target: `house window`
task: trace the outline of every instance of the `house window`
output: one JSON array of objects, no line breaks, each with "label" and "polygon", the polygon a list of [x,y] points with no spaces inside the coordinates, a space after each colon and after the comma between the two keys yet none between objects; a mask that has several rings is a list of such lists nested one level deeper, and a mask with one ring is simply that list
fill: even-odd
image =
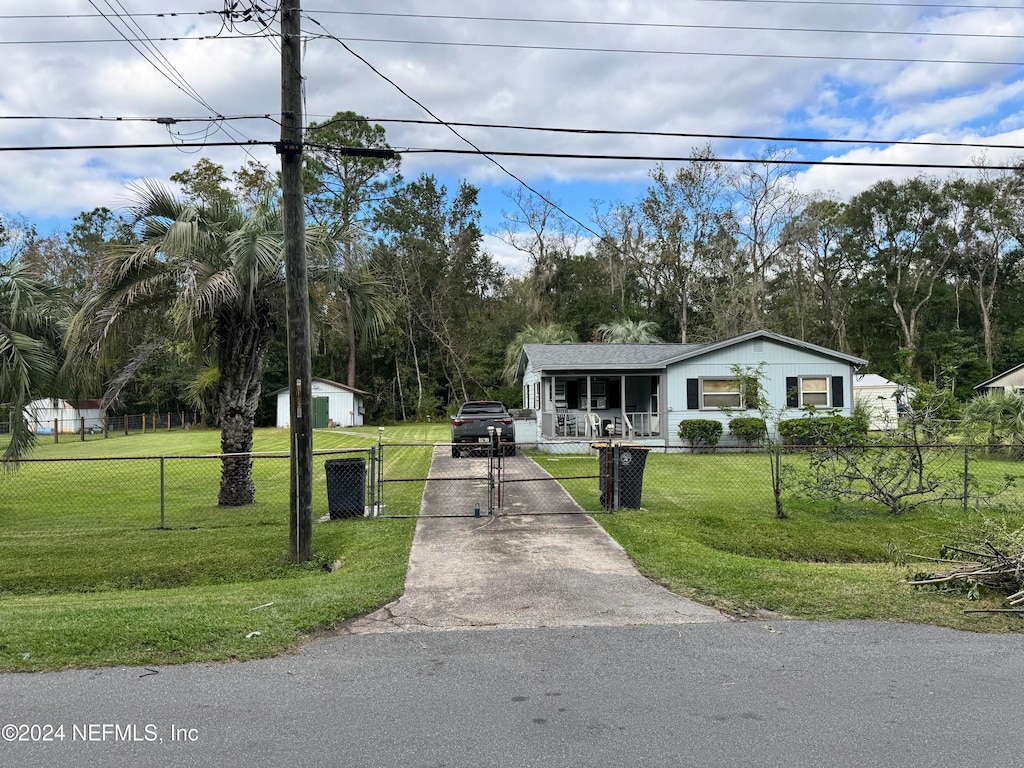
[{"label": "house window", "polygon": [[706,379],[701,379],[701,409],[711,409],[724,407],[737,408],[742,407],[742,398],[739,380],[734,378],[722,379]]},{"label": "house window", "polygon": [[825,377],[802,377],[800,381],[800,405],[804,406],[829,407],[829,392],[828,379]]}]

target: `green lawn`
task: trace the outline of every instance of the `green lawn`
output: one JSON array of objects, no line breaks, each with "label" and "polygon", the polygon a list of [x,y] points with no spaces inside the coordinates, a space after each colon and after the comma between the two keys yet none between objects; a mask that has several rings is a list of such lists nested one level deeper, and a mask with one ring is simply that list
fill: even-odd
[{"label": "green lawn", "polygon": [[[24,461],[17,472],[0,475],[0,670],[25,670],[114,663],[163,663],[177,660],[251,658],[276,654],[298,642],[304,634],[366,612],[401,595],[415,521],[351,519],[314,525],[314,563],[299,566],[288,564],[288,457],[257,457],[254,462],[257,504],[228,510],[216,506],[220,461],[195,457],[219,451],[219,432],[195,430],[74,439],[63,436],[59,445],[43,438],[31,459],[181,456],[164,460],[165,527],[160,527],[160,459],[103,461]],[[443,425],[386,429],[385,461],[387,473],[426,477],[431,451],[390,445],[444,438]],[[314,450],[341,450],[378,444],[376,428],[315,432]],[[388,491],[389,508],[418,507],[423,483],[403,483]],[[288,431],[268,429],[255,432],[255,452],[287,451]],[[327,513],[323,460],[345,454],[326,454],[315,458],[314,517]],[[342,564],[335,573],[324,570],[338,561]]]},{"label": "green lawn", "polygon": [[[415,521],[359,518],[314,525],[315,562],[299,566],[286,563],[288,528],[288,459],[264,455],[254,459],[257,504],[227,510],[216,506],[220,461],[201,456],[219,451],[219,433],[197,430],[40,442],[32,456],[17,472],[0,475],[0,671],[53,669],[74,666],[258,658],[293,648],[307,634],[369,611],[401,595]],[[761,454],[701,455],[651,453],[644,482],[643,509],[597,517],[648,576],[678,592],[738,614],[757,615],[762,609],[807,618],[871,618],[928,623],[984,631],[1022,630],[1019,616],[964,614],[964,597],[913,590],[904,583],[909,570],[892,565],[892,552],[936,555],[941,544],[953,542],[962,513],[921,509],[898,517],[878,511],[786,498],[787,520],[774,520],[766,457]],[[386,472],[385,515],[417,512],[431,455],[428,443],[448,440],[447,423],[386,429],[383,437]],[[317,451],[340,451],[378,444],[377,428],[317,431],[313,443]],[[555,476],[593,475],[597,464],[592,456],[538,455]],[[599,510],[599,487],[594,478],[563,483],[586,509]],[[314,516],[327,514],[323,460],[342,454],[322,454],[315,461]],[[286,451],[288,431],[267,429],[255,433],[257,452]],[[980,475],[996,478],[1021,466],[1015,462],[989,461],[973,465]],[[160,527],[160,455],[164,457],[165,525]],[[62,458],[111,458],[115,461],[66,462]]]},{"label": "green lawn", "polygon": [[[905,582],[912,569],[925,570],[924,564],[895,567],[893,554],[937,556],[941,545],[955,541],[964,516],[956,507],[937,510],[922,509],[895,517],[878,508],[841,507],[784,496],[788,519],[775,520],[767,456],[761,454],[649,454],[643,485],[643,511],[625,510],[596,518],[624,548],[647,576],[677,592],[735,613],[752,615],[763,609],[811,619],[868,618],[927,623],[981,631],[1024,631],[1024,621],[1013,615],[963,614],[964,607],[997,607],[998,597],[969,605],[962,596],[912,589]],[[594,458],[540,455],[535,458],[557,477],[592,472]],[[595,480],[564,483],[585,509],[600,509]],[[1002,462],[974,462],[978,473],[996,478],[1013,469]],[[1024,517],[1016,513],[1017,525],[1024,525]]]}]

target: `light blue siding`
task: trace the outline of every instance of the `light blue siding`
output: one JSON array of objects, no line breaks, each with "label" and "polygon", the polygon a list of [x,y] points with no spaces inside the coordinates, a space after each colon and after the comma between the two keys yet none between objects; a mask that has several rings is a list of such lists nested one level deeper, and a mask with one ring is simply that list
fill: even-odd
[{"label": "light blue siding", "polygon": [[717,420],[723,424],[723,444],[728,444],[728,422],[737,416],[760,416],[754,409],[726,413],[717,408],[692,410],[687,408],[687,379],[716,378],[728,378],[733,376],[733,365],[754,369],[764,362],[763,382],[767,396],[772,406],[783,410],[781,419],[801,417],[803,411],[798,408],[786,408],[786,377],[826,377],[831,385],[832,377],[843,376],[843,407],[828,409],[830,413],[850,415],[853,398],[852,391],[853,368],[850,363],[765,339],[750,341],[706,354],[692,361],[683,361],[669,366],[667,373],[667,397],[669,434],[673,442],[678,442],[678,425],[684,419],[702,419]]}]

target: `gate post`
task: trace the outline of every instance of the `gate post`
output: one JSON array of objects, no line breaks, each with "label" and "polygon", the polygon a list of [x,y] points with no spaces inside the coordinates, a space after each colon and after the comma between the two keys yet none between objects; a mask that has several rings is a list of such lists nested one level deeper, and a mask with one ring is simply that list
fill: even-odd
[{"label": "gate post", "polygon": [[620,472],[621,444],[617,442],[613,442],[611,448],[612,459],[613,491],[613,510],[617,512],[620,508],[621,497],[620,490]]},{"label": "gate post", "polygon": [[495,488],[494,465],[495,441],[495,429],[493,425],[487,427],[489,439],[488,444],[487,462],[488,472],[488,513],[491,517],[495,515]]},{"label": "gate post", "polygon": [[165,458],[161,456],[159,460],[159,476],[160,498],[160,527],[162,530],[165,526]]},{"label": "gate post", "polygon": [[504,463],[505,459],[505,448],[502,444],[502,428],[498,426],[495,430],[495,460],[498,466],[498,509],[505,509],[504,493],[505,493]]},{"label": "gate post", "polygon": [[378,432],[377,459],[379,463],[377,475],[377,480],[378,486],[376,495],[376,499],[379,506],[383,507],[384,470],[384,455],[383,446],[384,426],[379,426]]},{"label": "gate post", "polygon": [[375,500],[376,480],[375,476],[376,472],[376,450],[374,446],[370,446],[368,450],[369,478],[368,476],[368,505],[369,517],[374,518],[378,516],[378,511]]}]

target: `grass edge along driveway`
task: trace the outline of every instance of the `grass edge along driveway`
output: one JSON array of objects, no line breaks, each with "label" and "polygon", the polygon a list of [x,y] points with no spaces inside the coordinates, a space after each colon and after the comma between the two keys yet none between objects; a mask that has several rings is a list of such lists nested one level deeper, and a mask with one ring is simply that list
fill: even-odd
[{"label": "grass edge along driveway", "polygon": [[[313,631],[332,628],[347,618],[364,614],[402,595],[414,527],[412,520],[356,520],[327,524],[334,527],[332,555],[344,562],[341,570],[329,574],[309,566],[290,577],[168,588],[0,596],[0,671],[23,671],[116,665],[151,665],[181,662],[245,660],[272,656],[296,648]],[[730,551],[725,541],[741,542],[787,535],[798,547],[811,529],[829,543],[841,524],[808,519],[808,513],[796,508],[790,521],[774,521],[770,507],[754,498],[716,506],[709,498],[676,499],[676,492],[697,493],[713,484],[658,482],[659,457],[651,456],[654,471],[645,483],[644,502],[651,510],[597,516],[598,520],[625,549],[645,575],[681,594],[741,616],[759,617],[762,610],[808,619],[873,619],[923,623],[979,631],[1021,631],[1024,621],[1015,616],[962,613],[965,607],[998,606],[998,599],[969,604],[960,596],[913,590],[904,583],[908,570],[880,562],[819,562]],[[585,506],[596,507],[597,488],[591,480],[570,488]],[[593,462],[592,457],[539,458],[558,474],[558,462]],[[446,440],[435,426],[406,440]]]}]

